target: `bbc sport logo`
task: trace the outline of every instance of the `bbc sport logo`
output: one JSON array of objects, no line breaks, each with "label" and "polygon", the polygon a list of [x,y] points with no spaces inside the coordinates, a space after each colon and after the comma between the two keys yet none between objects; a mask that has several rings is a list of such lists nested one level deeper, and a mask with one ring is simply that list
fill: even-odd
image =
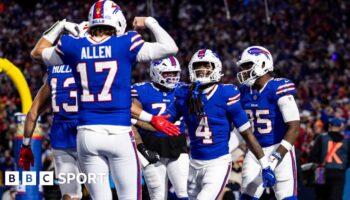
[{"label": "bbc sport logo", "polygon": [[21,174],[21,178],[19,171],[6,171],[5,174],[5,186],[28,185],[40,185],[44,186],[46,185],[63,184],[70,183],[74,181],[78,182],[79,184],[103,183],[104,180],[108,180],[107,174],[102,173],[90,173],[86,174],[82,173],[58,173],[55,179],[53,171],[40,171],[38,177],[38,172],[24,171]]}]

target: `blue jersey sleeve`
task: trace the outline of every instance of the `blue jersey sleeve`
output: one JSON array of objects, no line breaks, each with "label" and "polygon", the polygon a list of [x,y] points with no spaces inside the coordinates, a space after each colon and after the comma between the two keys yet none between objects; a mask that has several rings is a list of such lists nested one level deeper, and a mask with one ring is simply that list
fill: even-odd
[{"label": "blue jersey sleeve", "polygon": [[74,38],[70,35],[62,35],[60,39],[57,44],[55,49],[58,54],[61,58],[64,64],[65,63],[70,63],[69,61],[73,60],[72,59],[72,55],[74,55],[70,52],[75,50],[76,49],[71,47],[76,43],[74,42],[72,42]]},{"label": "blue jersey sleeve", "polygon": [[276,91],[274,95],[276,100],[283,96],[290,95],[294,95],[296,94],[295,85],[293,82],[287,79],[281,78],[277,78],[279,79],[275,79],[275,83]]},{"label": "blue jersey sleeve", "polygon": [[240,100],[240,92],[238,88],[236,86],[232,85],[225,85],[223,94],[226,102],[227,109],[227,113],[229,117],[229,118],[233,123],[236,128],[239,129],[244,126],[246,126],[249,121],[247,116],[244,110],[241,105]]},{"label": "blue jersey sleeve", "polygon": [[183,114],[181,109],[179,108],[185,103],[186,99],[186,95],[187,87],[186,85],[180,85],[182,86],[178,86],[175,90],[175,97],[174,101],[167,109],[162,115],[170,115],[169,121],[174,122],[180,119]]},{"label": "blue jersey sleeve", "polygon": [[127,33],[127,38],[130,45],[129,51],[130,51],[129,57],[132,62],[134,62],[136,59],[138,53],[142,47],[144,43],[144,41],[139,33],[135,31],[131,31]]},{"label": "blue jersey sleeve", "polygon": [[142,103],[142,97],[141,93],[142,95],[144,88],[143,90],[144,86],[143,88],[144,83],[137,83],[131,86],[131,94],[132,98],[136,98],[138,100]]}]

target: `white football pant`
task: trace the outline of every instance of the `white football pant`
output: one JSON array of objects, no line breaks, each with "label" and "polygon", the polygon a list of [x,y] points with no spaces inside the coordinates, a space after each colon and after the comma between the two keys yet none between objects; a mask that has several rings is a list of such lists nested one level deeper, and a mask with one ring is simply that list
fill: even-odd
[{"label": "white football pant", "polygon": [[173,187],[178,198],[184,198],[188,197],[187,192],[187,180],[189,172],[189,157],[187,153],[182,153],[177,160],[168,158],[161,158],[157,163],[146,166],[143,170],[144,176],[147,186],[150,197],[153,200],[166,200],[168,192],[168,179],[169,179]]},{"label": "white football pant", "polygon": [[[79,172],[78,161],[78,157],[76,149],[52,149],[53,151],[55,167],[55,173],[57,177],[59,173],[60,174],[64,174],[66,178],[67,173],[75,174],[76,178]],[[81,183],[78,183],[76,179],[73,180],[67,181],[64,183],[59,185],[61,192],[62,196],[67,195],[68,195],[72,198],[77,198],[81,199],[82,197]]]},{"label": "white football pant", "polygon": [[[277,166],[274,171],[276,176],[276,183],[273,188],[277,199],[279,200],[283,199],[287,197],[297,196],[297,176],[295,155],[294,148],[286,154],[282,160]],[[242,174],[242,194],[246,194],[252,197],[259,198],[262,194],[264,190],[262,185],[261,168],[260,164],[251,151],[248,151],[244,160]],[[270,156],[272,152],[278,148],[279,144],[274,145],[269,147],[262,148],[266,156]]]},{"label": "white football pant", "polygon": [[141,174],[139,161],[137,157],[137,152],[134,137],[130,127],[105,125],[90,125],[78,127],[78,133],[77,140],[79,160],[80,166],[82,171],[87,174],[96,174],[97,176],[96,182],[91,182],[86,184],[92,200],[112,200],[112,195],[109,182],[109,173],[110,171],[115,184],[119,200],[141,200]]},{"label": "white football pant", "polygon": [[[190,167],[188,181],[188,194],[190,200],[216,200],[225,187],[228,181],[229,177],[231,173],[231,156],[228,154],[223,156],[216,159],[206,161],[192,160],[190,162]],[[199,167],[198,163],[203,163],[203,165]]]}]

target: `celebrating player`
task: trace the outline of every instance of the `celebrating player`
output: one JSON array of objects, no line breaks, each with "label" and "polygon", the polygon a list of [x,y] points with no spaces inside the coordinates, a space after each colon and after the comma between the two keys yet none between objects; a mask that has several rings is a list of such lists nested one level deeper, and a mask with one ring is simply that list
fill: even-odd
[{"label": "celebrating player", "polygon": [[189,69],[191,85],[184,85],[178,88],[175,92],[175,101],[167,110],[164,115],[171,114],[170,120],[175,121],[182,117],[187,125],[190,138],[190,148],[191,156],[188,183],[188,194],[190,199],[205,200],[210,200],[217,199],[222,190],[226,184],[231,171],[231,158],[229,151],[228,143],[233,123],[246,141],[249,147],[261,164],[262,169],[262,176],[267,187],[274,185],[274,174],[268,165],[268,161],[252,132],[250,124],[246,114],[242,108],[240,102],[240,94],[238,88],[230,84],[226,85],[219,83],[222,76],[221,72],[222,68],[220,60],[215,53],[208,49],[202,49],[194,54],[189,64]]},{"label": "celebrating player", "polygon": [[[270,156],[270,161],[271,167],[275,172],[277,181],[274,189],[277,199],[289,199],[287,200],[297,199],[297,184],[295,156],[293,144],[299,133],[299,112],[293,96],[295,93],[295,86],[290,80],[282,78],[273,78],[270,74],[273,70],[273,59],[269,51],[263,47],[259,46],[251,46],[244,50],[237,64],[241,71],[237,75],[238,81],[244,85],[240,88],[241,94],[241,103],[252,123],[255,136],[266,154]],[[245,158],[243,166],[242,196],[241,199],[259,199],[263,192],[262,181],[259,175],[260,171],[260,167],[252,152],[248,152]]]},{"label": "celebrating player", "polygon": [[[189,160],[185,135],[183,134],[176,137],[171,137],[161,132],[153,132],[142,129],[139,129],[144,145],[138,145],[139,150],[147,149],[156,152],[160,155],[160,161],[154,164],[144,167],[144,176],[151,199],[154,200],[158,199],[161,200],[167,199],[168,187],[168,177],[172,185],[178,198],[183,199],[187,199],[187,180],[189,167]],[[181,69],[178,60],[172,56],[171,57],[152,62],[150,69],[151,83],[138,83],[133,85],[131,92],[133,99],[133,103],[141,106],[145,111],[155,115],[161,115],[174,100],[175,88],[179,81]],[[182,120],[177,123],[178,124],[182,133],[184,133],[184,124]]]},{"label": "celebrating player", "polygon": [[[130,111],[131,101],[130,87],[131,77],[131,66],[134,61],[149,61],[153,59],[159,59],[176,54],[178,49],[173,39],[162,29],[153,17],[136,17],[133,24],[136,29],[146,27],[150,29],[158,42],[152,43],[144,42],[138,32],[129,32],[125,33],[126,23],[124,16],[119,6],[112,1],[98,1],[91,8],[89,12],[89,35],[83,38],[79,38],[69,35],[63,35],[55,48],[51,46],[65,28],[76,35],[74,25],[63,20],[50,28],[38,42],[31,54],[35,60],[41,60],[47,65],[55,65],[64,63],[70,63],[77,87],[79,111],[78,124],[77,147],[80,166],[83,172],[90,174],[107,174],[101,179],[87,184],[92,199],[105,200],[113,199],[109,187],[108,175],[110,171],[116,186],[118,199],[141,199],[141,179],[135,144],[131,130],[130,121],[131,115]],[[171,127],[171,123],[167,122],[163,116],[141,115],[140,119],[150,121],[156,128]],[[172,132],[178,134],[178,129],[175,125]]]},{"label": "celebrating player", "polygon": [[[29,170],[29,164],[34,161],[34,157],[30,147],[30,142],[36,123],[38,117],[47,107],[51,102],[53,114],[53,121],[50,133],[51,147],[52,145],[55,163],[56,175],[63,173],[79,174],[76,146],[76,141],[78,117],[77,113],[78,109],[76,88],[73,76],[70,67],[67,65],[62,65],[60,66],[52,66],[48,67],[48,80],[40,89],[36,96],[29,112],[26,118],[23,144],[20,152],[19,161],[19,165],[25,170]],[[81,186],[76,180],[65,183],[59,185],[64,200],[73,199],[79,199],[82,197]]]}]

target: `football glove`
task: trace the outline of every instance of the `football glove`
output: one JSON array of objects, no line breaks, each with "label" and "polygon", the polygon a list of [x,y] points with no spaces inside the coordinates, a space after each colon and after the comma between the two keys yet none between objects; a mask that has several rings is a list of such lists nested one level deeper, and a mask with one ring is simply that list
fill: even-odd
[{"label": "football glove", "polygon": [[175,125],[167,120],[170,116],[171,115],[166,115],[168,116],[153,116],[150,122],[158,131],[163,132],[168,135],[171,136],[178,136],[180,132],[180,129]]},{"label": "football glove", "polygon": [[30,146],[28,146],[22,145],[20,150],[19,161],[19,166],[24,170],[30,170],[30,165],[33,166],[34,166],[34,156]]},{"label": "football glove", "polygon": [[158,153],[156,152],[151,151],[146,149],[146,148],[142,142],[141,144],[137,145],[137,148],[140,153],[146,158],[149,163],[153,164],[160,160],[160,157]]},{"label": "football glove", "polygon": [[264,188],[268,187],[272,187],[274,186],[276,182],[276,178],[274,173],[272,169],[271,169],[269,165],[267,168],[262,169],[262,174],[263,186]]}]

